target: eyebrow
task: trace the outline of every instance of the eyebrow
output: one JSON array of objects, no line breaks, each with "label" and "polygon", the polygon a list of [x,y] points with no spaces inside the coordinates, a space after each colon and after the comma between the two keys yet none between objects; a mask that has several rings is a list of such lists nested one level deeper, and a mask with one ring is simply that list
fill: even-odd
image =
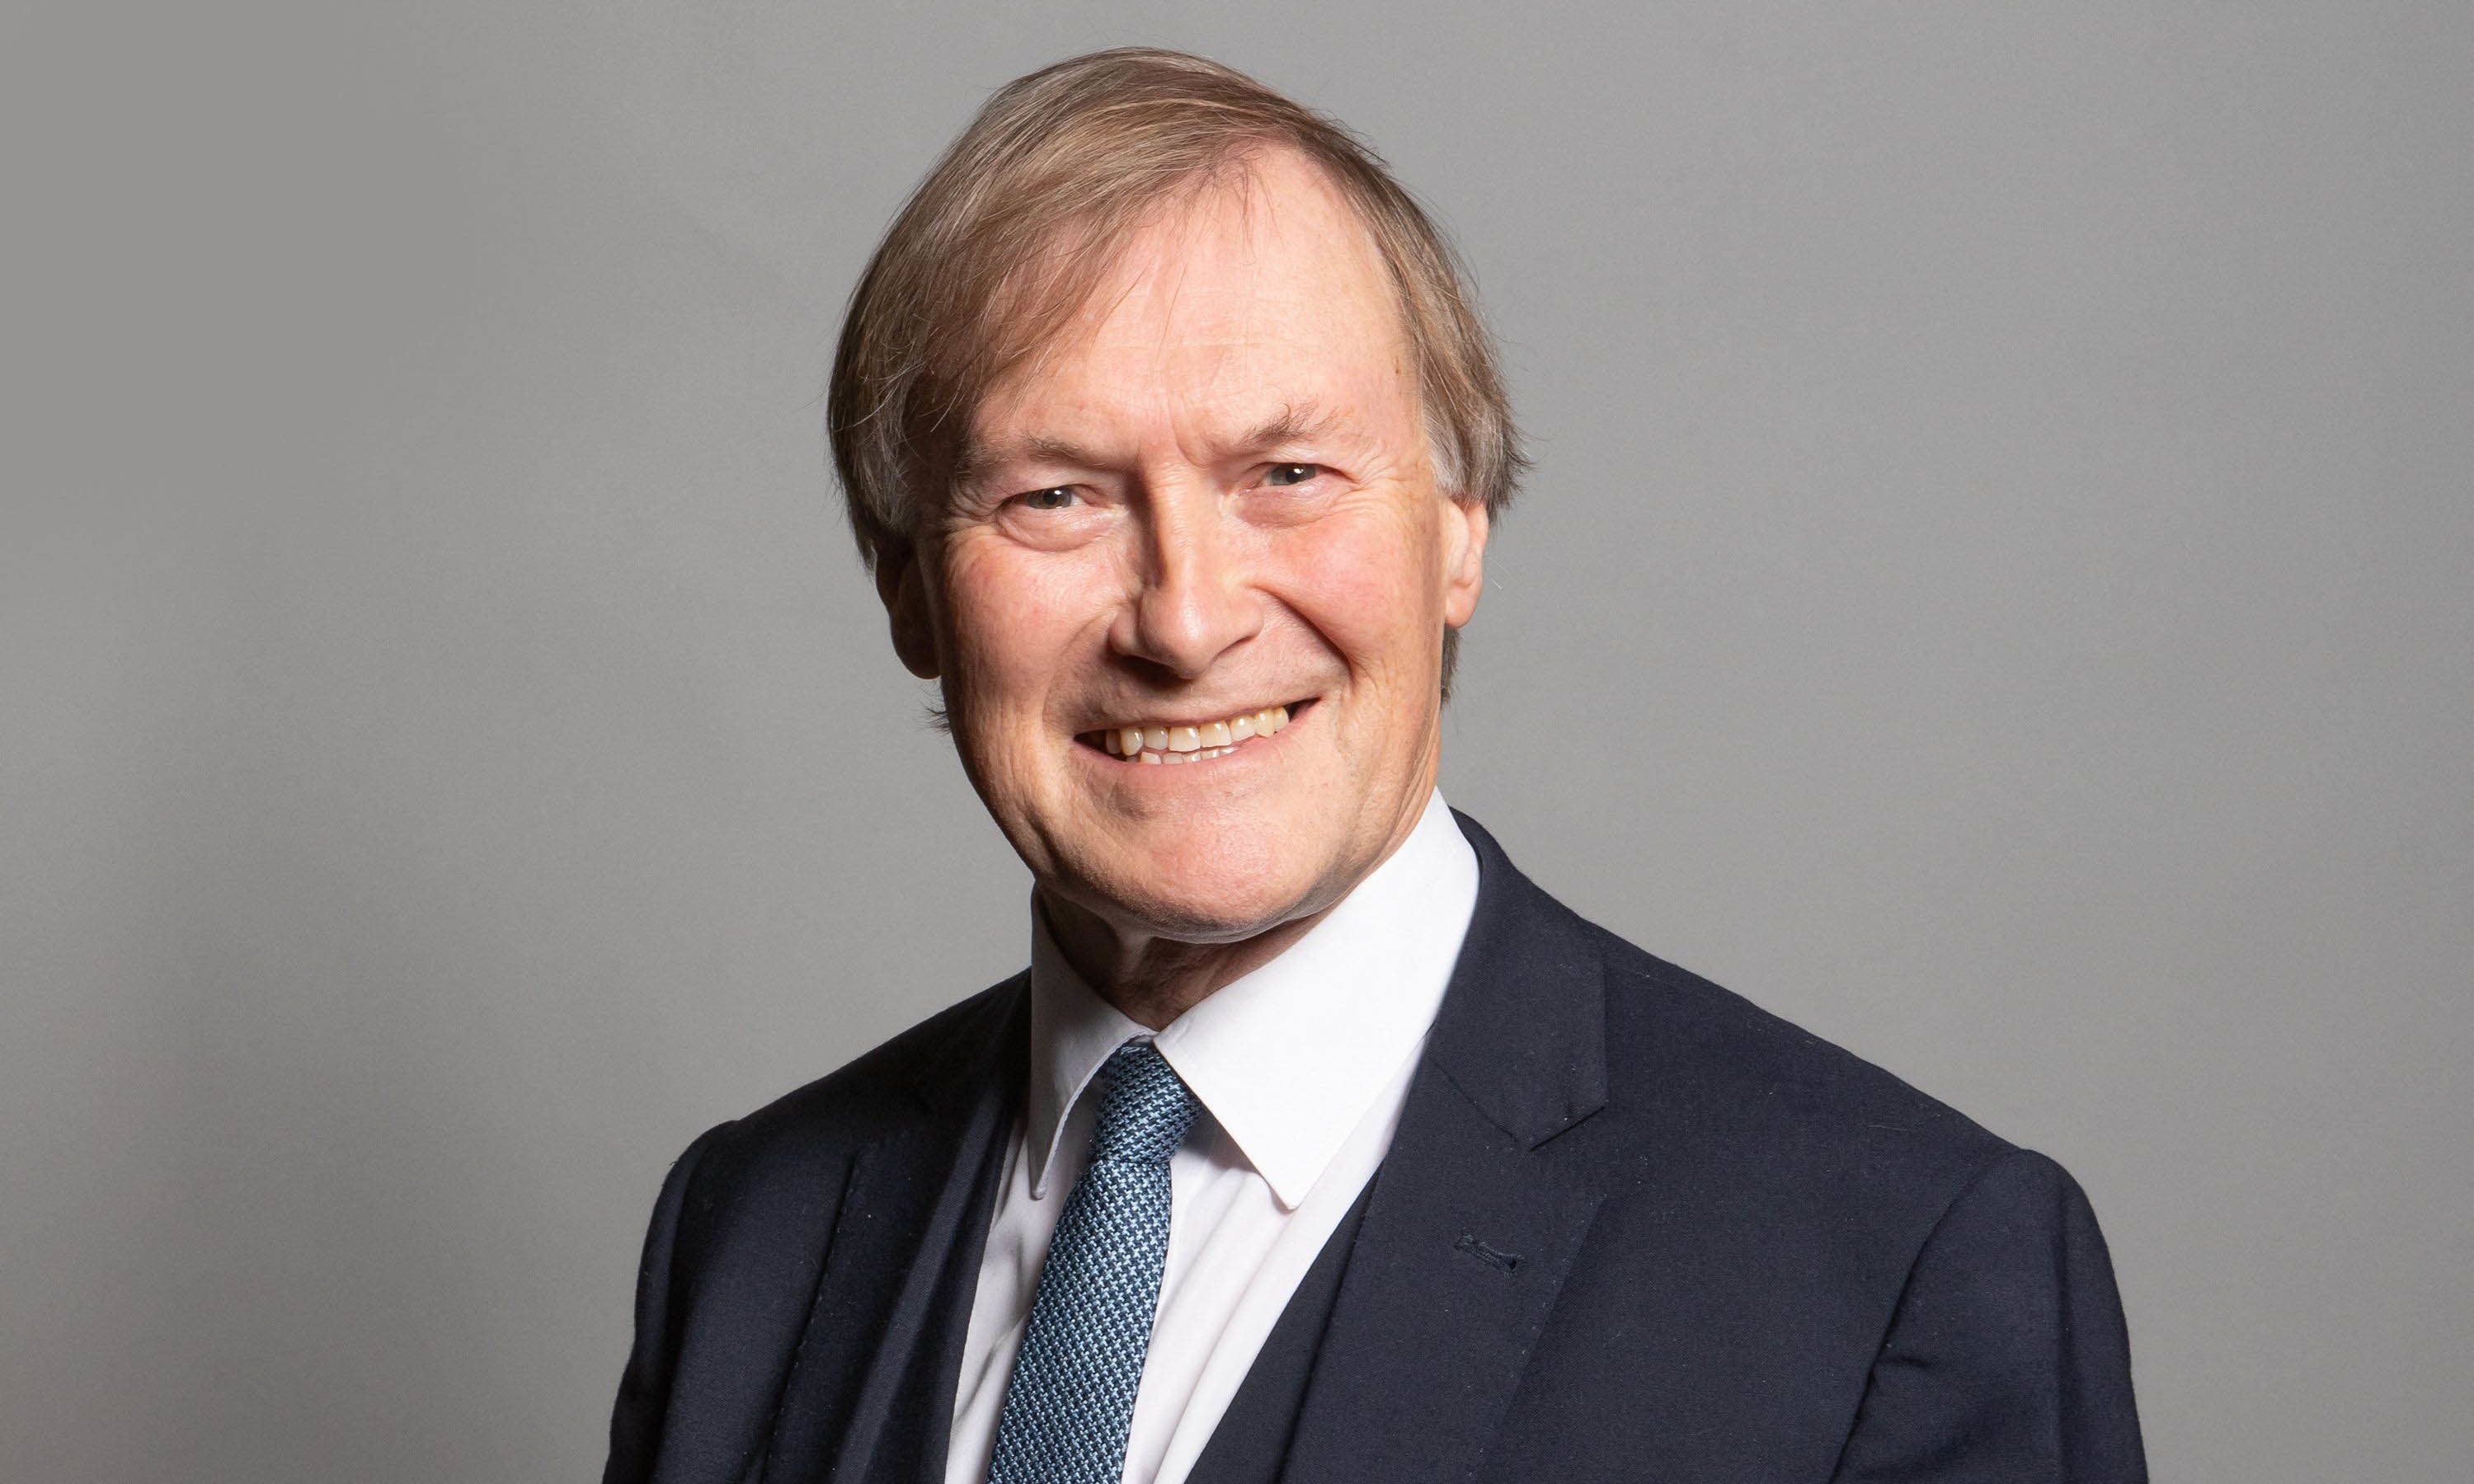
[{"label": "eyebrow", "polygon": [[986,475],[991,468],[1012,462],[1032,462],[1095,467],[1101,461],[1090,450],[1068,440],[1039,436],[990,443],[974,441],[964,445],[956,457],[948,481],[956,491],[966,489]]},{"label": "eyebrow", "polygon": [[1285,444],[1315,441],[1328,434],[1337,420],[1318,403],[1306,401],[1285,405],[1280,413],[1254,427],[1227,446],[1230,453],[1260,452]]},{"label": "eyebrow", "polygon": [[[1091,449],[1069,439],[1036,435],[989,443],[971,442],[958,453],[950,478],[957,489],[967,487],[994,467],[1012,462],[1030,462],[1092,467],[1107,463]],[[1329,434],[1338,420],[1317,402],[1309,401],[1285,404],[1278,413],[1219,445],[1221,457],[1263,452],[1282,445],[1314,441]]]}]

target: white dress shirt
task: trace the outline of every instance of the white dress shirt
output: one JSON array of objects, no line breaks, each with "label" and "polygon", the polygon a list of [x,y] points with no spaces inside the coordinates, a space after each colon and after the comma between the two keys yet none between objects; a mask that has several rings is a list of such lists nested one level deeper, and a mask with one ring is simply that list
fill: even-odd
[{"label": "white dress shirt", "polygon": [[1101,1065],[1128,1039],[1150,1038],[1203,1108],[1173,1161],[1170,1246],[1123,1472],[1127,1484],[1182,1484],[1297,1287],[1382,1160],[1476,902],[1478,861],[1437,792],[1407,840],[1303,937],[1273,960],[1213,993],[1155,1036],[1104,1002],[1063,959],[1033,906],[1029,1106],[1015,1125],[971,1312],[953,1421],[946,1484],[985,1484],[1003,1404],[1058,1214],[1087,1158],[1095,1109],[1085,1090]]}]

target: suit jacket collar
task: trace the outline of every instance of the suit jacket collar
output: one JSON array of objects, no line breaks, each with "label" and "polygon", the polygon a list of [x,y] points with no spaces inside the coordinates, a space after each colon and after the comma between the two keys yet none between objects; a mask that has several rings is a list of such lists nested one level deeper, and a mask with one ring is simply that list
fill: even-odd
[{"label": "suit jacket collar", "polygon": [[[1602,1201],[1602,1193],[1562,1173],[1540,1146],[1597,1113],[1607,1101],[1604,967],[1593,930],[1521,876],[1484,829],[1459,816],[1482,868],[1477,909],[1391,1149],[1374,1182],[1284,1450],[1249,1447],[1249,1439],[1214,1437],[1190,1484],[1366,1484],[1467,1478],[1481,1463]],[[1249,1393],[1295,1388],[1295,1377],[1271,1372],[1296,1353],[1273,1344],[1230,1408],[1230,1419],[1264,1415]],[[1281,1457],[1276,1475],[1239,1460]]]},{"label": "suit jacket collar", "polygon": [[1576,1125],[1605,1105],[1607,1093],[1604,969],[1593,929],[1515,870],[1495,840],[1472,820],[1455,810],[1455,818],[1478,853],[1481,874],[1478,902],[1430,1041],[1429,1061],[1504,1133],[1531,1149]]},{"label": "suit jacket collar", "polygon": [[[1149,1038],[1286,1209],[1293,1211],[1305,1200],[1378,1097],[1398,1096],[1400,1072],[1427,1039],[1466,936],[1481,878],[1474,849],[1437,792],[1405,841],[1303,936],[1269,962],[1224,986],[1153,1036],[1096,994],[1066,959],[1035,900],[1031,1001],[1030,1093],[1025,1134],[1034,1196],[1057,1194],[1059,1144],[1071,1112],[1099,1067],[1128,1039]],[[1079,1158],[1061,1161],[1068,1186]]]},{"label": "suit jacket collar", "polygon": [[912,1083],[920,1110],[859,1150],[829,1237],[823,1272],[777,1408],[765,1454],[751,1477],[762,1484],[939,1480],[971,1304],[1008,1132],[1022,1094],[1027,1026],[1027,976],[1017,975],[958,1017],[947,1035],[921,1050]]},{"label": "suit jacket collar", "polygon": [[1027,1075],[1028,1017],[1028,973],[1024,971],[998,985],[920,1057],[913,1089],[925,1109],[941,1119],[963,1116],[998,1093],[1018,1103]]},{"label": "suit jacket collar", "polygon": [[[1478,855],[1480,875],[1477,902],[1429,1041],[1427,1059],[1507,1134],[1532,1148],[1580,1122],[1606,1103],[1604,969],[1591,928],[1516,870],[1495,839],[1467,815],[1453,809],[1453,818]],[[1027,1071],[1027,976],[1017,976],[985,1001],[979,1014],[959,1019],[933,1054],[923,1058],[915,1086],[930,1111],[949,1116],[982,1099],[998,1082],[1018,1089]]]},{"label": "suit jacket collar", "polygon": [[[1480,858],[1479,901],[1391,1150],[1374,1182],[1298,1413],[1281,1477],[1303,1484],[1466,1477],[1482,1458],[1602,1197],[1557,1171],[1540,1147],[1606,1104],[1604,969],[1590,928],[1522,877],[1482,827],[1456,815]],[[1028,1040],[1026,982],[1021,977],[987,996],[919,1058],[912,1079],[921,1112],[861,1150],[834,1223],[824,1270],[757,1476],[768,1481],[939,1479],[960,1354],[1007,1135],[1023,1092]],[[1212,1480],[1217,1439],[1195,1472],[1196,1484]]]}]

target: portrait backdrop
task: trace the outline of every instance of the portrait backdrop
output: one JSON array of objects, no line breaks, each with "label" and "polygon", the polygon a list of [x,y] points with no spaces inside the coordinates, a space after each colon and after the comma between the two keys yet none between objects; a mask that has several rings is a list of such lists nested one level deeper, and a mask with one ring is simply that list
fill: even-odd
[{"label": "portrait backdrop", "polygon": [[0,610],[0,1477],[83,1482],[543,1480],[597,1476],[645,1212],[680,1147],[1025,962],[1027,884],[894,657],[826,474],[820,402],[843,299],[905,193],[997,84],[1067,54],[1135,41],[1193,49],[1241,67],[1361,129],[1460,238],[1498,331],[1537,467],[1497,537],[1447,725],[1444,786],[1541,885],[1613,929],[1888,1067],[2080,1177],[2114,1244],[2155,1475],[2191,1484],[2474,1478],[2474,10],[2461,3],[1961,6],[1126,4],[243,4],[39,7],[5,28]]}]

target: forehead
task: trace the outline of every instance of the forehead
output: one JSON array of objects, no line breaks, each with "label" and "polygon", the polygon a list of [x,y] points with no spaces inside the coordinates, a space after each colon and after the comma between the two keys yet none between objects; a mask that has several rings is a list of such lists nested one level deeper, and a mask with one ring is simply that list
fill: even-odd
[{"label": "forehead", "polygon": [[1379,251],[1356,213],[1315,166],[1284,151],[1263,156],[1155,212],[1120,242],[1090,291],[1043,346],[988,391],[973,420],[975,441],[1003,437],[1026,419],[1042,422],[1072,415],[1171,414],[1183,420],[1258,417],[1264,405],[1305,401],[1355,404],[1370,415],[1389,414],[1406,392],[1410,360],[1395,290]]}]

